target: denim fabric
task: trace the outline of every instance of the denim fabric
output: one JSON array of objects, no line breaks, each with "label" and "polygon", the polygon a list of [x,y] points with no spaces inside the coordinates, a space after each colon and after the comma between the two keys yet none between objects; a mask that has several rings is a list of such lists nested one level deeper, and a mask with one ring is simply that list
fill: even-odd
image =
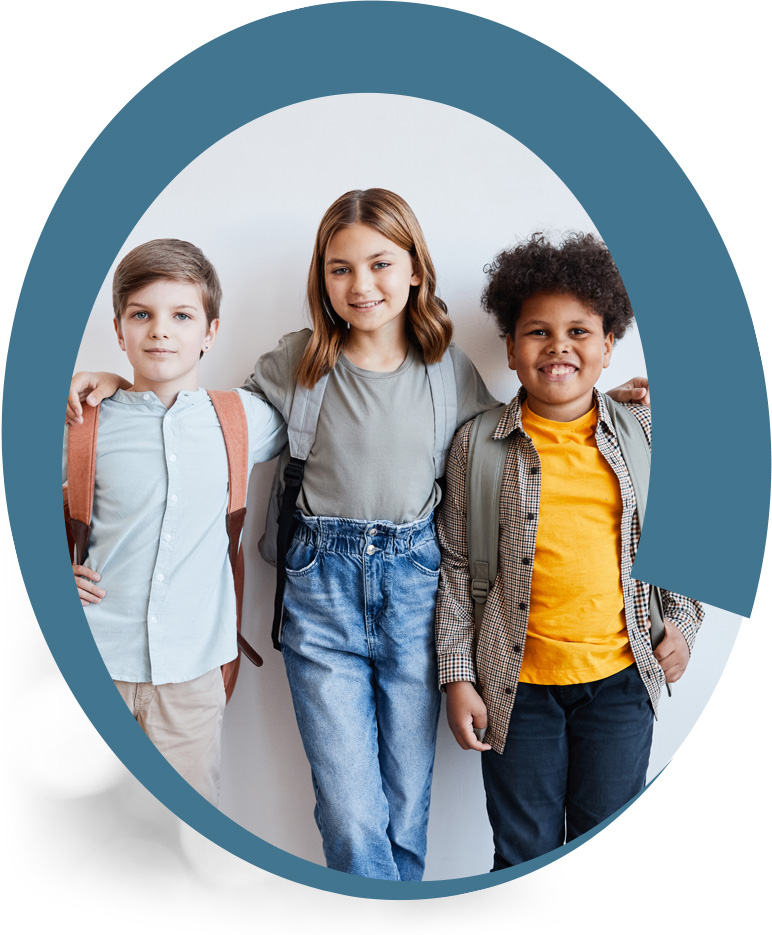
[{"label": "denim fabric", "polygon": [[362,876],[395,880],[420,880],[423,874],[430,792],[440,698],[437,682],[433,629],[440,556],[432,517],[405,525],[299,515],[299,524],[288,553],[282,647],[298,725],[311,768],[316,800],[315,816],[322,836],[327,867]]},{"label": "denim fabric", "polygon": [[585,833],[630,801],[644,786],[652,739],[653,707],[634,664],[613,675],[590,683],[553,686],[519,683],[503,755],[490,750],[481,756],[488,813],[494,834],[494,870],[499,870],[542,855]]}]

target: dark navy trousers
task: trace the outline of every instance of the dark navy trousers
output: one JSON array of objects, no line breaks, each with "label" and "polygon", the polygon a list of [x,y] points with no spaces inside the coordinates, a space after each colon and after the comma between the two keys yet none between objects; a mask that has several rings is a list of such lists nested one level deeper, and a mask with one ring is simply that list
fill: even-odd
[{"label": "dark navy trousers", "polygon": [[591,683],[551,686],[519,683],[503,755],[490,750],[481,755],[488,813],[494,836],[494,871],[505,868],[547,853],[593,828],[636,796],[644,787],[652,739],[653,711],[650,699],[634,664],[616,674]]}]

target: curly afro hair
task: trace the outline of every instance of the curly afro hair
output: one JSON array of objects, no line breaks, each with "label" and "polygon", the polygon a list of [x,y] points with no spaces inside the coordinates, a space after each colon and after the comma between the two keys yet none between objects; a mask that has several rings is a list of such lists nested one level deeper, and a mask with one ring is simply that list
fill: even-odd
[{"label": "curly afro hair", "polygon": [[632,308],[620,275],[608,249],[594,234],[571,233],[565,235],[559,246],[554,246],[540,233],[536,233],[513,248],[502,250],[485,270],[490,280],[482,295],[483,309],[495,318],[502,336],[512,335],[524,301],[537,294],[569,294],[586,303],[603,319],[604,334],[612,333],[617,341],[623,336],[633,320]]}]

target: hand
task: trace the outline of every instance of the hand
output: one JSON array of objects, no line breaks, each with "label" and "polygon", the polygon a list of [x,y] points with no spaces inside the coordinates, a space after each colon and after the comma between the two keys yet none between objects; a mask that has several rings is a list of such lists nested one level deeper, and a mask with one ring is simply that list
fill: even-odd
[{"label": "hand", "polygon": [[69,425],[82,423],[82,405],[84,401],[89,405],[95,407],[104,399],[113,395],[118,388],[129,388],[131,384],[124,380],[116,374],[104,372],[77,372],[72,379],[67,404],[65,424]]},{"label": "hand", "polygon": [[104,596],[106,592],[95,584],[102,578],[98,572],[85,566],[79,565],[73,565],[73,571],[75,576],[78,593],[81,600],[81,604],[85,607],[92,603],[99,603]]},{"label": "hand", "polygon": [[635,402],[650,407],[650,402],[649,383],[647,377],[635,377],[607,392],[616,401],[621,403],[630,402]]},{"label": "hand", "polygon": [[447,701],[447,717],[450,728],[457,742],[462,749],[467,750],[471,749],[483,752],[491,749],[490,744],[486,744],[479,741],[474,732],[474,728],[481,729],[487,727],[487,708],[471,682],[453,682],[446,685]]},{"label": "hand", "polygon": [[658,646],[654,651],[654,655],[663,670],[667,683],[673,683],[679,680],[686,670],[690,656],[689,648],[685,638],[676,625],[669,619],[665,617],[665,635]]}]

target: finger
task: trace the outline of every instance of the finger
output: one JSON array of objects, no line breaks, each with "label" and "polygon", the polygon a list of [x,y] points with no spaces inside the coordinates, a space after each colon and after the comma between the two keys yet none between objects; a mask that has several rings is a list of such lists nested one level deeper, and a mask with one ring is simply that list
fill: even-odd
[{"label": "finger", "polygon": [[101,580],[101,576],[97,571],[86,566],[77,564],[73,566],[73,571],[76,576],[87,578],[95,582]]},{"label": "finger", "polygon": [[90,582],[82,578],[76,578],[76,585],[79,591],[83,591],[92,594],[99,599],[105,596],[105,590]]},{"label": "finger", "polygon": [[475,736],[472,721],[463,728],[463,738],[465,742],[464,749],[470,749],[482,752],[491,749],[490,744],[484,744]]},{"label": "finger", "polygon": [[101,602],[102,597],[95,594],[83,587],[77,586],[78,594],[81,600],[82,606],[86,606],[90,604],[96,604]]}]

